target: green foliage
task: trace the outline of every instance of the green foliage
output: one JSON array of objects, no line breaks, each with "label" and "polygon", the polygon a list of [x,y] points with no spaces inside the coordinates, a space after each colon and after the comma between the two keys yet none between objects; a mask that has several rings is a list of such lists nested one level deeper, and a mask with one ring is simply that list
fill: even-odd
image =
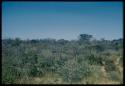
[{"label": "green foliage", "polygon": [[91,72],[89,67],[88,64],[89,63],[83,62],[79,63],[74,59],[66,61],[64,65],[59,68],[58,67],[58,72],[61,77],[62,77],[64,81],[71,82],[71,83],[74,82],[80,81],[81,79],[86,77],[89,76],[90,71]]},{"label": "green foliage", "polygon": [[92,35],[84,34],[80,34],[80,40],[86,41],[87,39],[87,41],[91,39],[92,37]]},{"label": "green foliage", "polygon": [[15,73],[14,75],[15,70],[14,72],[12,68],[8,68],[2,71],[3,72],[2,75],[2,83],[13,83],[15,79]]},{"label": "green foliage", "polygon": [[109,74],[110,79],[116,81],[120,81],[118,82],[122,81],[123,78],[120,78],[123,76],[119,75],[121,74],[116,71],[110,71]]},{"label": "green foliage", "polygon": [[30,72],[31,76],[37,76],[39,72],[40,71],[38,71],[36,66],[34,66],[32,67]]},{"label": "green foliage", "polygon": [[[70,41],[62,39],[56,41],[55,39],[27,40],[22,40],[18,38],[14,39],[3,39],[2,42],[2,83],[6,84],[11,83],[17,83],[17,81],[20,81],[20,83],[30,83],[30,80],[34,80],[32,79],[36,77],[42,78],[46,78],[45,75],[52,73],[52,75],[56,75],[50,78],[52,78],[62,80],[60,83],[90,83],[90,84],[94,83],[94,79],[98,80],[102,78],[107,78],[107,80],[117,81],[122,84],[122,75],[124,74],[120,74],[123,72],[123,41],[122,39],[114,40],[103,40],[105,39],[99,40],[90,40],[92,39],[92,35],[85,34],[81,34],[79,40],[72,40]],[[51,81],[54,81],[50,83],[57,83],[53,80]],[[101,82],[97,81],[95,82],[99,83]],[[108,76],[110,77],[106,77],[106,75]],[[41,83],[45,83],[43,82],[41,81]],[[105,77],[103,75],[104,73]],[[83,82],[81,81],[84,80]]]}]

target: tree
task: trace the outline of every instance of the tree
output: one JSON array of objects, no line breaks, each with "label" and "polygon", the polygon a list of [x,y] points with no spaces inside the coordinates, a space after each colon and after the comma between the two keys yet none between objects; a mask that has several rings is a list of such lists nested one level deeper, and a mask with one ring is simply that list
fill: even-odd
[{"label": "tree", "polygon": [[14,43],[13,41],[13,46],[19,46],[20,42],[21,44],[21,39],[19,38],[15,38]]},{"label": "tree", "polygon": [[80,34],[79,39],[81,41],[89,41],[92,37],[92,35],[84,34]]},{"label": "tree", "polygon": [[63,39],[59,39],[61,40],[58,40],[58,43],[62,45],[66,44],[68,41]]}]

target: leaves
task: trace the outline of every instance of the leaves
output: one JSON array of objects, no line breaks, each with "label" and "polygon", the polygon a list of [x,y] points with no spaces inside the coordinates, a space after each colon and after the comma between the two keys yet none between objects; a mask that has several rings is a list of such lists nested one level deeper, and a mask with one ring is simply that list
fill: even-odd
[{"label": "leaves", "polygon": [[[35,83],[32,78],[38,77],[41,78],[45,78],[44,74],[45,75],[49,73],[52,73],[52,75],[57,75],[52,77],[56,80],[54,80],[53,79],[51,83],[58,83],[55,81],[61,80],[60,84],[61,83],[89,83],[91,84],[95,82],[91,81],[92,80],[96,80],[96,83],[100,83],[99,78],[104,78],[103,74],[104,74],[108,81],[109,80],[117,81],[122,84],[122,80],[123,64],[123,48],[122,39],[116,40],[110,41],[112,40],[90,40],[92,37],[92,35],[85,34],[81,34],[80,36],[80,40],[72,40],[70,41],[62,39],[56,41],[56,40],[52,39],[30,40],[12,39],[3,39],[2,42],[2,83],[16,83],[21,80],[21,83],[30,83],[31,81]],[[107,77],[108,73],[110,77]],[[44,83],[42,80],[40,83]],[[82,82],[80,81],[85,80]]]}]

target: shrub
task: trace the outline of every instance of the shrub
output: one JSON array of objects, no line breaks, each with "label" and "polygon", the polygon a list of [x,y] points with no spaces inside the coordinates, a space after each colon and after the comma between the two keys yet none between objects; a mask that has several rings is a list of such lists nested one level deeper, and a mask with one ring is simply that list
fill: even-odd
[{"label": "shrub", "polygon": [[63,79],[64,81],[71,82],[75,82],[81,80],[83,78],[87,77],[89,75],[90,71],[88,64],[86,62],[82,62],[82,64],[79,64],[76,60],[72,59],[74,60],[67,60],[69,61],[65,62],[65,65],[58,69],[59,76],[60,75]]},{"label": "shrub", "polygon": [[121,74],[116,71],[110,71],[109,74],[111,80],[118,81],[122,81],[123,80],[121,75],[119,75]]}]

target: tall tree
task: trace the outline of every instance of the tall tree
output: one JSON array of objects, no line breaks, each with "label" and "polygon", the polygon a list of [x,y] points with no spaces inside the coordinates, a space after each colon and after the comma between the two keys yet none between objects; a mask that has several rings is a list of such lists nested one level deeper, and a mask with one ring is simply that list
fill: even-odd
[{"label": "tall tree", "polygon": [[84,41],[89,41],[93,36],[92,35],[84,34],[80,34],[79,36],[79,40]]}]

